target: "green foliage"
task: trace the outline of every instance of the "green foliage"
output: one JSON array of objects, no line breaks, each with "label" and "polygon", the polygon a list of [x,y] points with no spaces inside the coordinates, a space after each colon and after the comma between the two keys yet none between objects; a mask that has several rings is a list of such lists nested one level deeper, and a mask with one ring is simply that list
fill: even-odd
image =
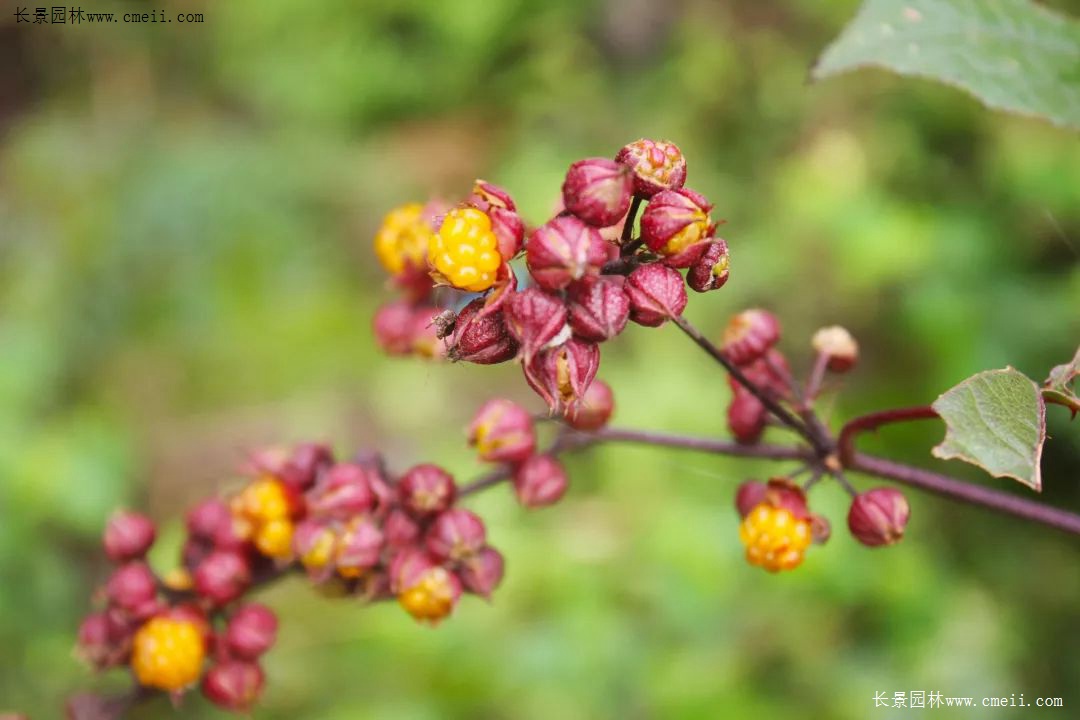
[{"label": "green foliage", "polygon": [[[396,468],[438,459],[465,479],[477,471],[463,445],[463,426],[481,397],[505,393],[532,404],[517,367],[434,366],[381,358],[367,333],[373,307],[387,297],[369,243],[386,209],[435,192],[456,199],[478,175],[509,187],[533,224],[544,220],[568,163],[647,134],[676,140],[693,159],[689,184],[714,199],[732,250],[732,279],[722,291],[694,298],[687,315],[715,339],[730,312],[762,303],[784,319],[785,350],[795,356],[817,326],[840,322],[858,337],[864,353],[830,419],[885,407],[925,403],[959,377],[1008,363],[1038,376],[1073,350],[1080,333],[1080,147],[1072,136],[1043,124],[985,112],[954,92],[927,83],[886,94],[872,73],[805,88],[805,68],[854,5],[787,0],[764,3],[612,3],[338,2],[299,7],[283,0],[237,0],[208,7],[205,27],[12,28],[24,59],[8,71],[34,84],[0,138],[0,700],[37,718],[58,717],[57,701],[67,690],[128,681],[95,678],[69,657],[75,628],[105,572],[96,542],[110,506],[125,502],[165,522],[158,567],[175,557],[181,509],[222,486],[248,446],[326,438],[343,452],[378,446]],[[1060,640],[1075,632],[1079,553],[1071,540],[987,513],[917,497],[905,544],[885,557],[844,537],[844,496],[825,487],[816,507],[834,522],[834,540],[790,578],[770,578],[743,563],[730,496],[737,482],[788,468],[647,449],[607,448],[571,460],[572,489],[562,507],[526,515],[501,491],[476,499],[494,541],[507,555],[508,578],[491,605],[470,599],[436,632],[419,628],[395,607],[364,608],[315,596],[302,581],[270,590],[259,599],[281,609],[282,643],[267,656],[268,694],[259,718],[812,717],[864,720],[876,690],[926,689],[1071,697],[1080,673],[1080,649]],[[726,383],[673,329],[629,332],[604,355],[602,377],[616,389],[618,424],[703,434],[722,433]],[[934,440],[928,427],[895,427],[859,447],[921,463]],[[1064,423],[1043,459],[1047,477],[1080,478],[1080,434]],[[1047,484],[1049,499],[1077,506],[1076,483]],[[183,717],[226,717],[195,701]],[[139,717],[177,717],[165,700]],[[1006,534],[1010,542],[990,553],[986,543]],[[989,707],[979,718],[1016,717]],[[971,717],[942,709],[934,720]]]},{"label": "green foliage", "polygon": [[1011,477],[1037,491],[1041,490],[1040,460],[1046,438],[1045,405],[1038,387],[1026,376],[1012,368],[986,371],[969,378],[940,396],[932,406],[945,422],[947,430],[945,439],[933,449],[933,455],[943,459],[958,459],[977,465],[996,477]]},{"label": "green foliage", "polygon": [[877,66],[902,74],[929,78],[963,89],[992,108],[1045,118],[1055,124],[1080,128],[1080,23],[1046,9],[1029,0],[865,0],[855,18],[817,61],[812,74],[817,80],[862,67]]}]

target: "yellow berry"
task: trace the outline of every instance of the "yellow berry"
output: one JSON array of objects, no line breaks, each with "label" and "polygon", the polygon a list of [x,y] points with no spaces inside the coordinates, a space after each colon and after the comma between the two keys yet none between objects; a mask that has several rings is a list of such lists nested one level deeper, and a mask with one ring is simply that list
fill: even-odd
[{"label": "yellow berry", "polygon": [[293,532],[293,523],[286,519],[274,519],[261,524],[255,532],[254,537],[254,543],[257,549],[264,555],[274,558],[285,558],[290,556]]},{"label": "yellow berry", "polygon": [[428,249],[428,262],[436,278],[458,288],[479,293],[493,285],[503,260],[497,249],[497,239],[492,229],[491,220],[487,214],[475,208],[456,208],[447,214],[438,232],[430,238]]},{"label": "yellow berry", "polygon": [[446,617],[452,610],[460,593],[460,588],[456,581],[444,567],[433,567],[422,574],[419,580],[412,586],[401,592],[398,596],[399,604],[417,620],[434,624]]},{"label": "yellow berry", "polygon": [[136,677],[141,685],[171,692],[179,691],[195,683],[200,677],[206,651],[204,638],[200,627],[193,621],[158,616],[148,621],[134,635],[132,647],[131,666]]},{"label": "yellow berry", "polygon": [[420,268],[424,267],[429,240],[433,233],[431,228],[423,218],[423,206],[418,203],[410,203],[397,208],[386,215],[375,237],[375,252],[380,262],[391,275],[398,276],[410,266]]},{"label": "yellow berry", "polygon": [[249,484],[232,502],[233,511],[257,526],[269,521],[289,518],[291,512],[291,504],[287,493],[282,483],[272,477],[263,477]]},{"label": "yellow berry", "polygon": [[749,563],[762,567],[771,572],[793,569],[802,563],[803,556],[812,539],[811,524],[809,520],[796,518],[789,510],[775,507],[768,503],[763,502],[751,509],[740,525],[740,538],[746,548],[746,557]]}]

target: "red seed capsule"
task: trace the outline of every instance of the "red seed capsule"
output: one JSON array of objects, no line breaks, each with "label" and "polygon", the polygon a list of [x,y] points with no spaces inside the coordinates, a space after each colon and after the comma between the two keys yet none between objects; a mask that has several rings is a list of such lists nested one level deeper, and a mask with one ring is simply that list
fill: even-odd
[{"label": "red seed capsule", "polygon": [[513,485],[519,502],[527,508],[537,508],[553,504],[563,497],[568,487],[568,479],[565,471],[560,463],[549,455],[534,455],[516,469],[513,478]]},{"label": "red seed capsule", "polygon": [[526,243],[526,262],[530,273],[539,286],[548,290],[558,290],[587,275],[597,275],[610,256],[614,247],[603,240],[597,230],[573,216],[558,216],[533,232]]},{"label": "red seed capsule", "polygon": [[625,289],[630,301],[630,319],[637,323],[645,326],[654,327],[661,325],[668,320],[680,316],[687,303],[688,299],[683,279],[677,271],[659,264],[649,264],[637,268],[627,277]]},{"label": "red seed capsule", "polygon": [[909,504],[901,492],[892,488],[876,488],[855,496],[848,513],[848,526],[853,536],[862,544],[872,547],[892,545],[902,539],[910,514]]},{"label": "red seed capsule", "polygon": [[568,424],[578,430],[587,431],[594,431],[604,427],[608,422],[614,410],[614,399],[612,391],[608,384],[598,379],[594,379],[585,392],[580,403],[567,409],[564,418]]},{"label": "red seed capsule", "polygon": [[749,364],[761,357],[778,342],[780,335],[780,326],[776,317],[768,311],[755,308],[738,313],[729,320],[721,341],[721,351],[733,363],[740,366]]},{"label": "red seed capsule", "polygon": [[566,209],[586,223],[599,228],[614,225],[627,213],[633,192],[633,177],[627,165],[605,158],[589,158],[573,163],[569,169],[562,187],[563,199]]},{"label": "red seed capsule", "polygon": [[452,475],[439,466],[432,464],[422,464],[413,467],[406,471],[399,481],[398,490],[402,505],[410,512],[419,517],[434,515],[447,509],[452,505],[456,494],[456,487]]},{"label": "red seed capsule", "polygon": [[594,277],[590,276],[571,284],[567,289],[568,320],[571,329],[576,336],[584,340],[595,342],[601,342],[611,339],[623,331],[629,318],[630,310],[630,301],[624,289],[625,278],[614,276]]},{"label": "red seed capsule", "polygon": [[251,662],[235,661],[225,661],[215,665],[208,670],[202,682],[202,692],[205,697],[218,706],[230,711],[243,713],[250,710],[261,694],[265,679],[263,671],[259,665]]},{"label": "red seed capsule", "polygon": [[462,508],[451,508],[437,516],[428,530],[426,537],[426,546],[430,553],[438,560],[462,560],[478,552],[486,544],[486,532],[483,522],[476,514]]},{"label": "red seed capsule", "polygon": [[156,529],[154,524],[147,516],[133,512],[120,511],[114,514],[107,523],[103,536],[103,545],[107,556],[114,562],[119,563],[143,557],[152,545],[156,536]]},{"label": "red seed capsule", "polygon": [[117,568],[110,577],[107,583],[106,592],[110,602],[119,607],[129,611],[137,611],[155,599],[157,594],[157,580],[154,574],[146,564],[140,561],[132,561]]},{"label": "red seed capsule", "polygon": [[273,611],[261,604],[250,603],[242,606],[230,617],[224,635],[225,646],[231,655],[240,659],[255,660],[272,647],[276,639],[278,624],[277,618]]},{"label": "red seed capsule", "polygon": [[239,552],[219,550],[212,553],[203,560],[196,569],[193,578],[195,591],[201,596],[218,605],[224,605],[241,596],[249,587],[251,580],[251,570],[247,559]]},{"label": "red seed capsule", "polygon": [[518,463],[524,460],[535,452],[536,436],[532,416],[528,411],[510,400],[497,398],[488,401],[482,405],[475,415],[468,429],[468,443],[477,449],[480,459],[490,462]]},{"label": "red seed capsule", "polygon": [[641,139],[622,147],[615,159],[619,162],[628,166],[634,174],[634,192],[643,197],[651,197],[661,191],[681,188],[686,180],[686,162],[680,149],[674,143],[645,139]]}]

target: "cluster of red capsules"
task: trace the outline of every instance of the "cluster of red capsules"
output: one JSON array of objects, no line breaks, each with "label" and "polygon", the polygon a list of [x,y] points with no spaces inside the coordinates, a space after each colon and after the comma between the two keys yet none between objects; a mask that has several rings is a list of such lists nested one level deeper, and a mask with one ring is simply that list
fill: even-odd
[{"label": "cluster of red capsules", "polygon": [[[117,565],[99,595],[103,608],[86,616],[78,634],[78,654],[98,670],[128,666],[138,686],[170,693],[177,699],[200,682],[203,695],[223,708],[246,712],[261,694],[265,677],[257,660],[274,644],[278,621],[268,608],[245,599],[264,582],[293,571],[302,572],[325,594],[374,601],[395,599],[414,619],[433,626],[451,613],[464,592],[488,598],[503,578],[504,557],[488,543],[485,525],[476,514],[457,505],[458,487],[450,473],[435,464],[418,464],[394,478],[376,455],[337,462],[327,446],[308,442],[289,451],[271,450],[254,453],[244,467],[248,480],[232,494],[203,501],[188,511],[179,567],[158,576],[145,559],[157,533],[152,520],[134,512],[118,512],[109,520],[102,539],[107,556]],[[553,455],[537,453],[536,430],[531,414],[507,400],[493,400],[481,406],[469,427],[469,440],[481,459],[504,468],[521,503],[528,508],[548,505],[563,497],[568,476]],[[598,402],[592,411],[580,415],[584,427],[605,423],[612,407]]]},{"label": "cluster of red capsules", "polygon": [[[376,454],[339,462],[325,445],[310,443],[285,451],[262,451],[249,458],[244,485],[228,496],[208,499],[189,511],[179,567],[159,577],[144,559],[157,534],[149,518],[129,511],[116,514],[105,529],[104,548],[116,567],[101,593],[103,608],[86,617],[79,632],[78,653],[98,669],[128,666],[139,688],[165,691],[177,698],[198,684],[207,698],[223,708],[246,712],[260,695],[265,681],[258,659],[274,644],[278,623],[272,611],[245,599],[262,583],[292,571],[304,572],[323,592],[374,601],[395,599],[414,619],[432,626],[450,614],[464,592],[488,598],[503,578],[504,557],[489,544],[483,520],[457,503],[463,492],[449,472],[434,464],[421,464],[393,477]],[[728,244],[715,236],[710,203],[684,186],[687,165],[672,143],[643,140],[625,146],[614,159],[592,158],[571,164],[563,186],[564,211],[529,233],[507,192],[481,180],[460,205],[408,205],[389,213],[376,238],[376,253],[403,297],[379,309],[374,321],[375,337],[386,351],[486,364],[518,360],[527,381],[555,415],[580,432],[605,426],[615,405],[610,387],[596,378],[600,344],[620,334],[630,321],[653,328],[680,316],[687,302],[686,286],[700,293],[722,287],[728,278]],[[497,477],[509,477],[519,502],[530,508],[553,504],[567,492],[567,474],[555,456],[559,446],[539,453],[533,415],[508,399],[485,402],[469,425],[468,438],[481,460],[498,464]],[[828,523],[808,510],[803,489],[780,477],[765,483],[750,481],[739,487],[736,500],[748,562],[774,572],[799,566],[810,543],[828,538]],[[766,397],[794,405],[801,402],[784,356],[776,349],[781,327],[773,314],[756,308],[735,315],[724,332],[720,353]],[[892,544],[902,536],[908,515],[907,501],[896,490],[881,488],[855,496],[847,521],[853,535],[867,546]],[[770,415],[761,398],[733,380],[728,426],[739,443],[756,443]],[[856,362],[857,346],[845,329],[833,327],[813,336],[820,370],[845,371]],[[434,303],[437,286],[457,288],[460,309],[443,310]],[[520,288],[510,261],[523,254],[530,285]],[[644,203],[638,239],[630,221]]]},{"label": "cluster of red capsules", "polygon": [[[374,319],[375,338],[390,355],[417,354],[479,364],[519,361],[526,380],[552,411],[578,430],[596,429],[604,423],[613,403],[610,387],[595,379],[600,359],[600,344],[620,334],[630,321],[651,328],[680,317],[688,301],[686,287],[701,292],[718,289],[727,282],[730,262],[726,240],[716,237],[711,203],[686,186],[686,162],[680,149],[671,142],[641,139],[624,147],[612,158],[588,158],[571,164],[562,186],[562,209],[545,224],[528,231],[509,192],[484,181],[477,181],[471,194],[455,206],[439,203],[405,205],[388,214],[375,237],[375,252],[403,297],[380,308]],[[723,334],[719,351],[758,391],[729,376],[732,396],[727,412],[729,431],[740,444],[758,443],[771,416],[763,397],[798,408],[803,402],[784,354],[777,348],[781,327],[772,312],[752,308],[733,316]],[[740,500],[741,534],[750,563],[775,571],[797,567],[811,541],[823,542],[828,536],[828,523],[808,511],[804,491],[778,479],[764,486],[753,507]],[[855,496],[848,522],[856,538],[868,545],[890,544],[901,536],[909,509],[898,491],[881,489]],[[846,329],[831,326],[816,333],[812,343],[820,364],[815,373],[848,371],[857,361],[858,346]],[[444,310],[435,304],[436,288],[456,289],[455,309]],[[518,283],[523,268],[527,282]],[[636,238],[634,224],[641,210]]]},{"label": "cluster of red capsules", "polygon": [[[687,302],[686,285],[699,292],[717,289],[728,280],[728,243],[716,237],[710,202],[685,186],[686,164],[680,149],[670,142],[640,140],[622,148],[614,158],[589,158],[571,164],[562,187],[563,209],[544,224],[528,232],[509,193],[490,183],[478,180],[471,194],[457,206],[411,204],[389,212],[375,238],[375,252],[403,297],[380,308],[374,319],[375,337],[390,354],[415,354],[481,364],[520,361],[526,380],[553,412],[570,419],[580,410],[599,368],[600,344],[620,334],[630,321],[652,328],[680,315]],[[434,290],[440,286],[459,290],[459,309],[442,310],[434,304]],[[529,282],[519,287],[520,264],[510,264],[521,256]],[[639,238],[633,238],[633,219],[643,204]]]}]

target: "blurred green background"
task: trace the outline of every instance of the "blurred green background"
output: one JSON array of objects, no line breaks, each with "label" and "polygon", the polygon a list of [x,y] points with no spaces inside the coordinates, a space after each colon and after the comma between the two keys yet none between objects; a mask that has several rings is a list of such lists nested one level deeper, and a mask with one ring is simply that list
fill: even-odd
[{"label": "blurred green background", "polygon": [[[723,291],[692,298],[689,317],[714,335],[734,310],[760,303],[782,314],[787,352],[805,370],[809,335],[819,325],[842,322],[863,342],[863,362],[825,411],[835,420],[888,405],[922,404],[975,371],[1012,364],[1037,379],[1072,355],[1080,335],[1080,149],[1076,134],[988,111],[955,90],[869,71],[810,86],[807,67],[855,10],[856,2],[711,2],[463,0],[124,4],[99,0],[85,11],[202,10],[204,25],[15,26],[13,2],[2,0],[0,22],[0,706],[51,719],[70,689],[121,687],[122,672],[96,679],[70,656],[76,626],[107,571],[96,544],[104,521],[116,504],[144,508],[165,524],[155,561],[166,568],[175,555],[184,507],[227,483],[246,448],[301,439],[328,439],[342,452],[379,447],[399,469],[425,458],[445,463],[464,479],[479,470],[464,445],[463,426],[481,400],[497,392],[537,405],[514,368],[434,365],[380,357],[368,332],[373,309],[390,296],[370,249],[373,232],[389,207],[433,194],[460,198],[477,175],[508,187],[533,224],[552,212],[567,164],[645,136],[674,139],[689,157],[689,185],[714,199],[733,253],[732,280]],[[262,593],[283,618],[280,642],[268,657],[263,718],[900,718],[921,711],[874,709],[873,693],[922,690],[961,696],[1063,696],[1064,711],[925,711],[933,718],[1077,717],[1080,712],[1080,543],[1053,531],[931,498],[914,497],[910,535],[896,550],[867,551],[843,533],[844,495],[824,485],[811,498],[839,530],[798,571],[775,578],[743,563],[732,506],[735,482],[784,467],[650,449],[610,447],[572,458],[572,492],[558,508],[526,514],[502,488],[475,499],[509,568],[492,606],[470,597],[437,631],[419,627],[393,605],[370,608],[319,598],[297,579]],[[727,392],[723,375],[673,329],[632,329],[605,350],[600,375],[616,388],[620,425],[720,435]],[[1044,500],[1080,508],[1080,427],[1051,407]],[[942,427],[933,423],[890,429],[862,446],[1001,488],[1011,485],[927,456]],[[183,717],[220,716],[193,694]],[[142,717],[171,716],[164,700],[144,709]]]}]

